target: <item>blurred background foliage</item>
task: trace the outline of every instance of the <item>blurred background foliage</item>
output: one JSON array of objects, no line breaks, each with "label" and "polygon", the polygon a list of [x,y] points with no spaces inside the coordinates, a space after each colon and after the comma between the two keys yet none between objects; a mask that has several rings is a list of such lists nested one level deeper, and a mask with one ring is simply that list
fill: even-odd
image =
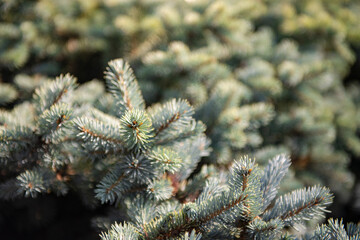
[{"label": "blurred background foliage", "polygon": [[[336,217],[343,217],[347,221],[358,221],[360,214],[360,86],[357,79],[360,75],[360,2],[356,0],[242,0],[186,0],[37,0],[5,0],[0,3],[0,106],[9,108],[30,98],[35,88],[51,77],[68,72],[78,77],[81,83],[95,78],[102,79],[106,63],[113,58],[121,57],[129,61],[138,79],[147,104],[176,97],[186,98],[196,109],[196,118],[207,125],[207,134],[211,141],[212,153],[201,162],[212,163],[221,168],[229,166],[233,159],[245,153],[253,155],[261,163],[281,152],[290,154],[293,162],[290,174],[281,191],[287,191],[303,186],[318,184],[329,186],[336,196],[332,214]],[[87,84],[86,91],[79,91],[78,100],[87,99],[89,91],[95,93],[103,91],[101,83],[94,81]],[[104,98],[103,107],[112,105]],[[85,215],[92,215],[85,210]]]}]

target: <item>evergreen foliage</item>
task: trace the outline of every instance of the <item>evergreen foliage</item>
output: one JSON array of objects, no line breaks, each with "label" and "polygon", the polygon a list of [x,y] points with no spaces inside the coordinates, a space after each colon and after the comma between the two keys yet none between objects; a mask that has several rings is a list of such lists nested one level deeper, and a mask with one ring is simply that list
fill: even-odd
[{"label": "evergreen foliage", "polygon": [[84,0],[66,1],[58,0],[54,1],[50,0],[33,1],[11,0],[6,0],[1,2],[0,9],[0,70],[5,70],[10,69],[13,71],[20,67],[29,72],[48,74],[53,76],[58,74],[63,71],[79,71],[88,66],[89,61],[84,62],[83,56],[102,59],[94,61],[94,66],[100,65],[101,67],[105,65],[107,59],[117,55],[113,48],[120,41],[121,36],[112,25],[113,18],[111,12],[111,8],[105,2],[97,0]]},{"label": "evergreen foliage", "polygon": [[[130,222],[122,224],[114,224],[109,232],[102,234],[102,239],[186,239],[187,234],[196,232],[198,239],[279,239],[287,227],[292,227],[307,220],[323,216],[325,209],[332,201],[332,196],[327,188],[317,186],[309,188],[300,189],[279,197],[275,200],[280,182],[286,173],[290,164],[290,159],[284,155],[279,155],[272,159],[263,171],[253,160],[246,156],[234,162],[230,173],[223,177],[223,181],[219,181],[219,176],[214,175],[207,179],[200,194],[194,202],[182,204],[174,211],[163,212],[161,207],[165,202],[160,202],[137,195],[135,199],[135,204],[127,205],[127,212],[135,215],[129,215]],[[323,234],[327,228],[323,226],[317,230],[316,235]],[[149,207],[153,209],[151,213],[147,212]],[[338,229],[342,228],[339,224]]]},{"label": "evergreen foliage", "polygon": [[[88,207],[95,208],[101,204],[114,205],[108,215],[92,219],[93,225],[102,231],[101,239],[359,239],[359,226],[350,223],[345,227],[341,220],[330,220],[314,229],[315,223],[319,223],[334,195],[340,209],[350,200],[359,201],[349,163],[356,167],[360,152],[360,85],[354,81],[344,85],[351,66],[358,62],[360,36],[359,19],[360,3],[355,0],[340,1],[310,0],[301,1],[287,0],[194,0],[128,0],[124,1],[110,0],[41,0],[37,1],[5,0],[0,6],[0,199],[7,201],[28,198],[39,199],[49,193],[60,197],[75,192]],[[83,84],[66,72],[74,73],[82,81],[99,75],[108,60],[117,57],[124,57],[108,62],[103,83],[95,79]],[[256,163],[244,154],[255,157]]]},{"label": "evergreen foliage", "polygon": [[[128,64],[121,59],[110,61],[106,75],[107,85],[112,97],[100,95],[88,103],[78,103],[75,96],[85,91],[88,85],[77,88],[76,79],[68,74],[59,76],[55,81],[46,81],[35,91],[31,102],[22,102],[28,108],[15,115],[14,111],[1,111],[1,160],[8,179],[0,185],[2,198],[9,199],[16,197],[35,197],[39,194],[50,192],[60,195],[66,194],[70,187],[76,190],[88,185],[87,191],[92,191],[92,186],[97,185],[95,192],[97,198],[103,202],[113,202],[135,189],[146,192],[151,197],[157,199],[166,199],[170,197],[172,190],[170,178],[176,171],[182,179],[187,179],[202,157],[207,155],[209,142],[204,135],[205,128],[203,124],[193,119],[194,110],[186,100],[173,100],[145,109],[145,104],[135,78]],[[113,101],[113,115],[100,110],[103,97],[108,101]],[[73,180],[78,177],[82,178],[81,186],[77,186]],[[20,123],[12,120],[16,118],[23,119]]]},{"label": "evergreen foliage", "polygon": [[[78,87],[75,78],[68,74],[60,76],[53,81],[45,81],[36,89],[30,102],[25,101],[18,105],[22,111],[1,111],[1,162],[7,178],[0,186],[1,198],[7,200],[25,197],[35,198],[46,193],[64,195],[73,190],[83,196],[86,204],[95,207],[99,202],[112,204],[121,209],[122,217],[116,219],[126,222],[112,225],[110,231],[101,235],[102,239],[271,239],[278,238],[287,232],[288,227],[297,227],[306,221],[323,217],[333,197],[328,188],[317,186],[296,190],[277,198],[281,180],[285,176],[290,165],[290,158],[285,155],[279,155],[270,160],[265,168],[259,167],[248,155],[231,164],[230,172],[225,168],[219,171],[213,163],[208,164],[200,163],[201,158],[210,154],[209,142],[204,133],[206,129],[203,123],[195,120],[193,107],[185,100],[172,100],[146,108],[140,89],[129,65],[121,59],[110,61],[105,77],[110,95],[104,92],[87,102],[79,102],[79,95],[84,94],[91,84],[100,84],[96,82]],[[328,227],[319,227],[314,234],[321,236],[328,232],[341,231],[343,225],[330,222]],[[105,229],[112,219],[104,217],[102,225]],[[355,225],[351,225],[351,231],[356,232]],[[243,113],[252,111],[243,107]],[[193,171],[201,166],[199,173]],[[21,121],[12,121],[19,116]]]},{"label": "evergreen foliage", "polygon": [[[357,17],[353,10],[359,5],[353,1],[349,3],[335,2],[328,5],[322,1],[302,1],[298,3],[291,1],[228,1],[177,1],[169,3],[158,1],[151,4],[144,2],[137,4],[133,1],[117,4],[132,11],[125,11],[117,17],[117,27],[137,41],[127,58],[134,62],[139,80],[143,82],[144,96],[149,101],[178,97],[187,99],[196,107],[196,118],[207,124],[207,133],[211,140],[214,151],[206,161],[225,165],[245,152],[264,156],[263,161],[274,156],[271,149],[282,148],[292,156],[296,175],[293,184],[293,190],[299,185],[324,184],[341,195],[342,201],[347,201],[354,178],[347,168],[351,157],[359,156],[360,142],[358,134],[360,124],[350,119],[357,119],[359,111],[355,102],[342,82],[354,60],[354,53],[349,49],[357,30],[350,22]],[[294,32],[286,29],[290,25],[296,26],[297,22],[305,22]],[[139,26],[152,23],[153,31],[149,33]],[[349,13],[349,19],[338,16],[339,12]],[[154,42],[151,34],[157,34],[161,40]],[[143,48],[144,44],[152,48]],[[316,41],[308,40],[316,37]],[[326,172],[321,166],[326,166]]]},{"label": "evergreen foliage", "polygon": [[339,220],[329,219],[327,223],[317,227],[316,231],[310,239],[358,239],[360,236],[359,237],[360,231],[360,226],[352,223],[347,224],[346,229],[344,226],[341,219],[339,222]]}]

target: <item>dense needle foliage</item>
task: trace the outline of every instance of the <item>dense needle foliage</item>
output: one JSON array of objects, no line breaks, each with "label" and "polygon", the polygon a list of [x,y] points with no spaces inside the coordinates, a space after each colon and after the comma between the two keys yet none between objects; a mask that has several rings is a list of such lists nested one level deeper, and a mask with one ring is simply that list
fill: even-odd
[{"label": "dense needle foliage", "polygon": [[[103,239],[169,239],[252,239],[291,238],[316,239],[332,238],[355,239],[360,229],[351,223],[345,227],[340,220],[329,220],[327,224],[316,227],[331,201],[337,217],[345,217],[345,209],[357,219],[360,212],[359,179],[360,133],[360,85],[348,76],[356,76],[360,49],[359,2],[355,0],[305,0],[244,1],[228,0],[154,0],[104,0],[41,0],[37,1],[5,0],[0,5],[0,195],[0,210],[12,205],[36,212],[36,222],[15,214],[13,222],[29,222],[29,229],[45,223],[52,218],[50,198],[76,195],[88,209],[98,209],[97,217],[91,219],[93,227],[100,232]],[[38,212],[34,206],[42,201],[46,202]],[[0,216],[0,225],[8,216],[5,211]],[[90,79],[99,78],[106,67],[104,80]]]}]

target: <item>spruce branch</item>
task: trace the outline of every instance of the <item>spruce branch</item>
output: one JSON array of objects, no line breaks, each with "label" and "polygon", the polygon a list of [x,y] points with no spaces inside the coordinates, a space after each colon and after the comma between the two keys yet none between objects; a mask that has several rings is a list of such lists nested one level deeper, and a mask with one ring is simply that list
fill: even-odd
[{"label": "spruce branch", "polygon": [[[156,239],[164,239],[177,236],[177,234],[184,233],[193,229],[197,229],[197,231],[202,231],[202,226],[206,225],[219,218],[225,221],[226,216],[225,215],[231,211],[241,215],[246,216],[248,207],[247,207],[245,202],[249,196],[247,189],[247,177],[252,172],[253,162],[246,157],[245,160],[241,160],[234,166],[234,178],[243,182],[241,189],[231,189],[231,191],[224,192],[220,192],[218,196],[209,196],[208,200],[204,200],[197,206],[193,204],[189,204],[184,207],[184,209],[179,212],[172,213],[163,219],[153,222],[149,227],[151,226],[152,234],[150,238],[152,237]],[[146,234],[150,234],[147,230]],[[236,180],[233,178],[232,182]]]},{"label": "spruce branch", "polygon": [[196,233],[196,232],[194,228],[190,233],[189,235],[189,231],[188,233],[187,231],[181,239],[182,240],[199,240],[203,237],[202,236],[200,233]]},{"label": "spruce branch", "polygon": [[136,183],[141,185],[146,184],[150,184],[151,180],[158,176],[159,171],[156,167],[151,159],[147,156],[143,154],[137,153],[135,154],[129,154],[124,158],[122,163],[118,164],[118,167],[120,171],[124,172],[127,177],[128,180],[132,183]]},{"label": "spruce branch", "polygon": [[341,220],[335,219],[330,218],[327,222],[326,224],[323,224],[317,227],[314,233],[307,238],[307,239],[312,240],[318,240],[323,239],[327,240],[336,239],[352,240],[359,239],[360,237],[360,226],[358,223],[357,225],[353,223],[348,223],[346,227],[344,225],[342,219]]},{"label": "spruce branch", "polygon": [[13,145],[15,144],[21,145],[28,144],[32,144],[36,138],[33,133],[33,129],[29,127],[23,126],[17,126],[15,127],[7,129],[1,128],[0,129],[0,142],[2,146],[10,149],[15,146]]},{"label": "spruce branch", "polygon": [[167,137],[160,138],[162,139],[156,138],[156,143],[160,145],[169,145],[169,143],[176,142],[181,142],[191,138],[196,137],[202,134],[203,134],[206,129],[205,125],[200,121],[196,121],[192,118],[190,122],[188,125],[183,126],[181,132],[180,130],[178,134],[171,135],[173,134],[167,134]]},{"label": "spruce branch", "polygon": [[13,126],[10,128],[0,128],[0,162],[5,163],[13,163],[8,165],[11,168],[19,169],[20,166],[25,165],[29,163],[33,163],[37,158],[37,153],[36,149],[39,142],[39,138],[34,134],[34,130],[32,128],[24,126]]},{"label": "spruce branch", "polygon": [[199,222],[203,224],[207,224],[211,221],[216,220],[217,217],[221,217],[221,215],[225,215],[228,211],[232,211],[236,210],[236,212],[241,214],[245,216],[247,215],[247,206],[244,204],[248,197],[248,195],[243,193],[243,191],[239,191],[233,192],[229,192],[221,194],[221,196],[217,198],[212,198],[206,202],[203,202],[200,206],[197,212]]},{"label": "spruce branch", "polygon": [[283,220],[286,226],[292,226],[296,223],[302,223],[302,221],[311,219],[316,218],[323,217],[324,212],[326,212],[326,208],[332,201],[332,195],[327,188],[315,186],[315,187],[306,188],[294,191],[281,197],[275,201],[274,206],[269,210],[264,213],[264,220],[268,220],[272,219],[279,218]]},{"label": "spruce branch", "polygon": [[177,100],[173,99],[160,106],[155,106],[149,110],[155,131],[155,136],[158,141],[165,141],[170,136],[174,137],[181,134],[185,126],[188,126],[192,119],[192,115],[195,113],[193,109],[186,100]]},{"label": "spruce branch", "polygon": [[290,159],[288,156],[284,155],[278,155],[270,161],[269,162],[269,163],[264,170],[264,173],[261,179],[261,190],[263,193],[263,198],[264,200],[262,209],[265,210],[276,196],[279,185],[282,179],[286,174],[291,163],[290,164]]},{"label": "spruce branch", "polygon": [[142,221],[137,227],[140,239],[182,239],[187,232],[194,231],[206,239],[247,239],[251,238],[262,239],[293,239],[293,237],[286,235],[280,237],[285,227],[294,225],[323,215],[325,208],[331,201],[332,197],[328,189],[319,187],[299,190],[281,197],[276,200],[273,207],[267,210],[263,207],[265,196],[271,198],[270,203],[275,196],[278,184],[290,165],[289,158],[284,155],[279,155],[270,160],[263,177],[260,177],[261,172],[255,161],[246,156],[235,162],[233,166],[227,182],[221,182],[213,177],[208,178],[202,192],[194,202],[182,205],[181,209],[173,208],[163,211],[150,220],[147,213],[146,221]]},{"label": "spruce branch", "polygon": [[166,179],[155,180],[150,183],[147,188],[147,192],[148,194],[150,199],[153,199],[157,201],[163,201],[169,199],[173,196],[174,189],[171,182],[169,178],[164,178]]},{"label": "spruce branch", "polygon": [[40,116],[38,120],[38,124],[37,128],[39,129],[39,133],[45,138],[51,139],[51,136],[45,136],[53,133],[61,127],[63,126],[66,121],[69,121],[72,114],[72,109],[67,105],[63,103],[62,104],[57,104],[53,105],[50,109],[45,110]]},{"label": "spruce branch", "polygon": [[124,144],[120,134],[120,126],[113,124],[107,124],[99,121],[95,119],[80,117],[73,120],[74,126],[74,136],[79,140],[83,141],[84,143],[88,142],[91,143],[85,146],[94,150],[98,150],[103,149],[107,152],[113,149],[121,149]]},{"label": "spruce branch", "polygon": [[40,116],[45,110],[50,109],[54,105],[61,102],[64,102],[67,96],[71,95],[71,93],[75,88],[77,86],[75,78],[69,74],[61,75],[54,80],[56,81],[49,82],[45,82],[41,87],[36,89],[33,98],[37,112]]},{"label": "spruce branch", "polygon": [[[110,232],[102,235],[103,239],[196,239],[201,236],[205,239],[296,239],[286,233],[289,227],[323,214],[331,199],[328,188],[316,187],[295,191],[277,199],[278,192],[319,181],[337,192],[345,200],[354,178],[346,169],[352,155],[360,156],[359,126],[359,85],[345,86],[342,82],[355,58],[349,46],[356,46],[359,39],[359,3],[355,0],[326,2],[321,0],[307,1],[241,1],[227,0],[177,1],[170,3],[164,0],[148,1],[94,1],[84,5],[82,1],[29,1],[9,0],[1,6],[0,41],[0,67],[5,81],[23,66],[25,71],[52,72],[63,69],[65,63],[73,70],[82,65],[77,55],[84,52],[104,56],[118,54],[112,44],[121,38],[127,58],[131,60],[144,83],[144,96],[152,102],[177,97],[187,99],[197,110],[196,116],[186,100],[174,100],[146,109],[143,97],[130,65],[120,58],[110,62],[105,77],[110,94],[104,93],[102,82],[93,82],[76,89],[75,80],[69,75],[63,75],[53,82],[41,77],[15,76],[15,87],[0,83],[0,106],[15,107],[12,111],[0,110],[0,196],[7,199],[26,196],[37,196],[44,192],[66,193],[68,182],[86,202],[117,202],[128,216],[117,216],[117,221],[128,221],[114,226]],[[345,239],[359,239],[359,226],[351,225],[345,228],[341,222],[334,220],[321,227],[314,239],[340,238]],[[263,171],[245,157],[233,165],[231,172],[227,171],[235,157],[247,150],[263,161],[272,158]],[[295,174],[285,177],[290,164],[289,158],[284,155],[273,157],[282,151],[292,155]],[[213,151],[210,155],[210,142],[204,134],[205,126],[200,120],[206,123]],[[31,103],[27,101],[40,82]],[[287,181],[279,191],[280,182],[284,177]],[[96,184],[97,200],[93,196],[93,188]],[[197,175],[199,168],[207,170]]]},{"label": "spruce branch", "polygon": [[182,166],[182,160],[177,153],[169,148],[163,147],[156,147],[158,148],[153,148],[150,153],[149,152],[150,157],[158,167],[158,168],[168,172],[171,173],[177,172]]},{"label": "spruce branch", "polygon": [[245,191],[247,189],[248,185],[248,178],[253,170],[255,166],[255,161],[247,156],[241,158],[240,161],[235,162],[232,168],[231,176],[230,176],[229,180],[230,190],[234,190],[241,189],[241,191]]},{"label": "spruce branch", "polygon": [[348,223],[346,227],[347,231],[349,236],[354,238],[359,237],[360,237],[360,225],[358,222],[357,224],[353,223]]},{"label": "spruce branch", "polygon": [[209,156],[211,150],[209,146],[210,146],[210,142],[208,138],[207,138],[205,134],[201,133],[200,128],[196,134],[196,135],[184,140],[178,142],[174,145],[172,147],[175,151],[179,153],[179,156],[182,160],[182,167],[177,173],[177,177],[178,175],[180,181],[187,179],[197,166],[202,157]]},{"label": "spruce branch", "polygon": [[154,219],[148,223],[142,226],[142,230],[143,234],[141,239],[160,239],[158,240],[166,239],[170,239],[173,237],[179,236],[181,233],[185,233],[188,230],[192,230],[194,226],[194,222],[188,216],[188,211],[192,211],[186,206],[184,209],[178,212],[172,212],[163,217],[159,217],[158,219]]},{"label": "spruce branch", "polygon": [[96,198],[100,199],[102,203],[107,203],[105,202],[113,203],[116,199],[117,197],[121,196],[120,194],[125,191],[129,189],[129,183],[122,180],[126,177],[125,173],[120,171],[116,169],[114,169],[106,175],[98,185],[97,184],[97,189],[95,189]]},{"label": "spruce branch", "polygon": [[119,224],[115,223],[115,224],[111,226],[111,229],[109,233],[102,233],[100,236],[102,240],[112,240],[133,239],[137,239],[139,238],[139,234],[137,229],[131,224],[123,223],[125,224]]},{"label": "spruce branch", "polygon": [[274,239],[278,239],[278,237],[282,230],[284,226],[282,221],[278,219],[273,219],[267,222],[262,220],[261,218],[255,218],[254,220],[249,223],[247,231],[248,235],[251,239],[257,239],[261,240]]},{"label": "spruce branch", "polygon": [[145,111],[139,109],[127,110],[120,120],[120,128],[119,130],[122,138],[126,146],[129,150],[134,148],[135,151],[147,149],[151,144],[153,140],[153,130],[152,123]]},{"label": "spruce branch", "polygon": [[18,183],[18,193],[22,193],[26,196],[24,197],[28,197],[30,196],[34,198],[35,197],[40,193],[45,192],[46,188],[45,184],[47,184],[44,180],[42,174],[38,171],[35,170],[33,171],[28,170],[21,174],[17,177]]},{"label": "spruce branch", "polygon": [[196,203],[199,204],[200,204],[204,202],[213,197],[215,197],[215,198],[219,196],[227,190],[227,189],[224,185],[220,183],[220,180],[214,177],[209,177],[206,182],[205,185],[205,186],[198,197],[197,196]]},{"label": "spruce branch", "polygon": [[105,73],[105,79],[109,90],[115,98],[120,108],[120,112],[124,112],[126,110],[141,109],[142,111],[145,107],[144,101],[137,82],[132,70],[127,62],[122,59],[115,59],[108,63],[107,71]]},{"label": "spruce branch", "polygon": [[157,217],[158,215],[156,208],[156,201],[153,201],[153,199],[150,199],[143,195],[138,194],[133,197],[129,197],[125,199],[124,203],[126,204],[127,208],[127,214],[130,220],[134,223],[136,227],[141,228],[142,225],[152,220],[152,218]]},{"label": "spruce branch", "polygon": [[156,177],[156,172],[154,167],[151,161],[143,154],[138,153],[135,155],[131,155],[125,157],[122,162],[118,164],[108,173],[105,176],[97,186],[95,190],[96,198],[100,199],[103,203],[108,202],[113,203],[116,198],[122,198],[124,193],[130,190],[130,188],[135,186],[135,184],[141,185],[142,184],[149,184],[152,179]]}]

